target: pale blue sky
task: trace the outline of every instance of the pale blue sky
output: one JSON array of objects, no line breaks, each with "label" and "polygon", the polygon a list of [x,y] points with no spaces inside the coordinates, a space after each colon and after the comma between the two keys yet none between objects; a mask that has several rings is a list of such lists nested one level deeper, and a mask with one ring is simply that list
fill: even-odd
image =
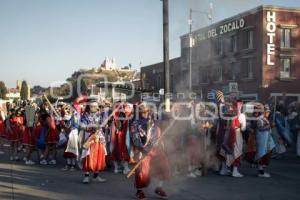
[{"label": "pale blue sky", "polygon": [[[160,0],[0,0],[0,80],[4,80],[9,87],[14,87],[16,79],[25,79],[32,85],[40,84],[47,87],[51,82],[65,80],[74,71],[80,68],[98,67],[106,56],[115,57],[119,65],[123,66],[132,63],[133,67],[138,68],[141,64],[146,65],[162,61],[162,4]],[[265,4],[300,7],[300,0],[170,0],[170,58],[180,56],[180,42],[179,37],[188,31],[187,21],[189,8],[207,10],[211,1],[214,5],[214,22],[260,5]],[[195,29],[209,23],[205,16],[196,14],[194,15]]]}]

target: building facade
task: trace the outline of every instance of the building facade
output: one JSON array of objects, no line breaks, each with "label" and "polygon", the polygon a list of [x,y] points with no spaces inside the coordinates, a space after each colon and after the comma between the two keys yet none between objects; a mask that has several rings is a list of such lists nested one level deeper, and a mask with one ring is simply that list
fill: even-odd
[{"label": "building facade", "polygon": [[[164,64],[165,63],[162,62],[154,64],[147,66],[141,67],[140,79],[142,88],[145,89],[150,90],[156,93],[158,93],[160,89],[164,89]],[[180,85],[181,79],[180,75],[181,69],[181,58],[179,57],[170,60],[170,91],[173,93],[177,92]]]},{"label": "building facade", "polygon": [[189,74],[190,52],[192,53],[192,82],[193,90],[198,93],[201,92],[205,93],[211,89],[221,89],[225,94],[236,93],[242,98],[266,100],[271,96],[280,96],[285,95],[300,99],[300,56],[300,9],[269,6],[260,6],[258,7],[193,32],[191,36],[187,34],[181,37],[181,71],[186,88],[188,87]]},{"label": "building facade", "polygon": [[[192,32],[192,34],[188,34],[181,36],[181,57],[171,60],[170,66],[171,74],[171,84],[172,92],[182,93],[186,92],[189,87],[189,71],[191,62],[192,74],[192,90],[200,96],[204,97],[210,89],[217,89],[222,90],[225,95],[234,95],[246,100],[265,100],[275,96],[286,96],[295,100],[300,99],[300,9],[271,6],[259,6],[259,7],[249,10]],[[141,79],[142,87],[156,91],[164,86],[163,66],[163,62],[141,68]]]}]

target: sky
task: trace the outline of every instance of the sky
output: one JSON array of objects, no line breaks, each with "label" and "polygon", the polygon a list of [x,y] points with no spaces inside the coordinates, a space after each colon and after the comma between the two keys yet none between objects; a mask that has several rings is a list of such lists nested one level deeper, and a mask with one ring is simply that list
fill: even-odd
[{"label": "sky", "polygon": [[[125,66],[130,63],[135,68],[163,61],[162,2],[159,0],[30,0],[0,0],[0,80],[4,81],[8,87],[15,87],[16,80],[26,80],[31,85],[49,86],[52,82],[63,81],[75,71],[82,68],[86,69],[100,66],[106,56],[115,58],[119,66]],[[279,5],[291,7],[300,7],[300,0],[169,0],[170,8],[170,57],[172,58],[180,56],[180,36],[188,32],[188,17],[190,8],[199,10],[208,11],[210,2],[213,2],[213,23],[218,21],[263,4],[268,5]],[[208,25],[209,21],[205,15],[194,13],[194,29]]]}]

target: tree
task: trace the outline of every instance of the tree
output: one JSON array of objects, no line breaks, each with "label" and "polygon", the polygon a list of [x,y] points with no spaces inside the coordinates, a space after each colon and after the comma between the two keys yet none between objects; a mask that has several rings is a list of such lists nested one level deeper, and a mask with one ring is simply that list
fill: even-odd
[{"label": "tree", "polygon": [[28,91],[28,85],[26,81],[22,81],[21,90],[20,92],[21,100],[28,100],[29,96]]},{"label": "tree", "polygon": [[[76,85],[78,84],[77,81],[77,80],[72,81],[72,84],[71,82],[73,89],[72,100],[76,99],[79,96],[83,94],[86,94],[88,92],[88,88],[85,81],[82,79],[81,78],[80,84],[81,85]],[[78,89],[81,90],[79,91],[78,90]],[[81,92],[79,93],[77,92]],[[79,86],[79,88],[78,87]]]},{"label": "tree", "polygon": [[6,99],[7,89],[4,82],[2,81],[0,81],[0,99]]}]

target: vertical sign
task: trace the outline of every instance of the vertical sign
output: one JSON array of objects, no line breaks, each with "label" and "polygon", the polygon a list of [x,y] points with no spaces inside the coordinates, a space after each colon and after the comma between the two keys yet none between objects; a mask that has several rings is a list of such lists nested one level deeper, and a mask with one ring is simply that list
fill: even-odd
[{"label": "vertical sign", "polygon": [[275,65],[274,58],[275,60],[275,44],[274,40],[276,35],[276,13],[273,11],[267,11],[267,20],[266,29],[268,38],[267,49],[267,65],[271,66]]}]

